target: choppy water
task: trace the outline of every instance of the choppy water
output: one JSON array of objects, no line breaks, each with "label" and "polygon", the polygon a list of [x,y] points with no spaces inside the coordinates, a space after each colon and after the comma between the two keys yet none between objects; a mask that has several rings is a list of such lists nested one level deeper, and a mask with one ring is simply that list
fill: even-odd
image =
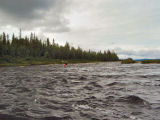
[{"label": "choppy water", "polygon": [[119,63],[94,63],[90,64],[80,64],[68,65],[67,68],[63,68],[63,65],[49,65],[18,67],[0,67],[0,120],[160,120],[160,65],[156,64],[140,64],[122,65]]}]

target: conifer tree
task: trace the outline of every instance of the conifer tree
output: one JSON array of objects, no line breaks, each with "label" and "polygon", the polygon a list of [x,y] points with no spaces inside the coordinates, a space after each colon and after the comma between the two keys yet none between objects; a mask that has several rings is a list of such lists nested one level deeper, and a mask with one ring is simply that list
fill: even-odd
[{"label": "conifer tree", "polygon": [[25,36],[25,38],[22,38],[21,33],[21,29],[20,31],[20,35],[19,37],[15,37],[14,33],[13,33],[11,42],[9,39],[9,36],[4,33],[1,35],[0,36],[0,57],[6,56],[19,57],[45,57],[51,59],[60,59],[64,60],[73,59],[82,59],[89,60],[108,61],[115,61],[119,60],[117,54],[108,50],[109,51],[105,52],[107,51],[101,52],[102,51],[96,52],[89,50],[87,51],[83,50],[79,47],[77,48],[70,46],[68,42],[63,46],[58,45],[60,44],[55,43],[54,38],[52,44],[50,42],[48,37],[46,41],[47,42],[42,42],[35,34],[31,33],[30,37]]}]

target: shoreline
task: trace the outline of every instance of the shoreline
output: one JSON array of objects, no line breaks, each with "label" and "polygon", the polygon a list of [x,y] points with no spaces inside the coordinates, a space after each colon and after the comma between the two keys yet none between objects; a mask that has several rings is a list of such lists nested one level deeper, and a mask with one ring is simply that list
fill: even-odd
[{"label": "shoreline", "polygon": [[64,61],[60,60],[52,59],[54,60],[47,59],[49,60],[44,61],[46,60],[40,61],[42,60],[37,61],[39,60],[27,61],[23,60],[25,61],[21,61],[21,63],[15,62],[9,62],[11,63],[7,62],[2,62],[2,64],[0,60],[0,67],[9,67],[24,66],[28,66],[43,65],[51,65],[60,64],[64,64],[66,62],[69,64],[73,64],[88,63],[99,63],[114,62],[121,62],[119,61],[99,61],[85,60],[62,60]]},{"label": "shoreline", "polygon": [[122,62],[121,60],[117,61],[101,61],[89,60],[81,59],[65,60],[56,59],[46,58],[40,57],[36,58],[32,58],[33,57],[29,58],[12,58],[4,60],[0,59],[0,67],[6,67],[27,66],[42,65],[48,65],[53,64],[51,65],[58,64],[62,64],[66,63],[71,64],[89,63],[99,63],[114,62],[121,62],[121,64],[136,64],[136,63],[141,64],[160,64],[160,60],[156,61],[158,60],[148,60],[140,61],[136,61],[133,63],[128,62],[128,61],[125,63]]}]

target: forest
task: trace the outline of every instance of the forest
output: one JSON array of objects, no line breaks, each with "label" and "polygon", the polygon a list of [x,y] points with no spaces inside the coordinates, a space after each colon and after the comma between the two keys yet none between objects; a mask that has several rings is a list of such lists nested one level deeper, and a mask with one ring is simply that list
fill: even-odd
[{"label": "forest", "polygon": [[[0,61],[7,60],[11,63],[10,58],[31,58],[29,57],[36,58],[54,59],[59,60],[84,60],[103,61],[118,61],[119,59],[116,53],[109,50],[102,52],[101,51],[97,52],[89,50],[82,50],[80,47],[76,48],[72,46],[67,42],[66,43],[64,46],[60,45],[57,42],[56,44],[53,38],[52,43],[50,41],[48,37],[45,41],[43,41],[36,36],[35,34],[31,33],[29,37],[25,36],[24,38],[20,36],[22,35],[20,34],[17,38],[13,33],[12,37],[9,37],[9,35],[3,32],[0,36]],[[10,59],[5,59],[8,58]]]}]

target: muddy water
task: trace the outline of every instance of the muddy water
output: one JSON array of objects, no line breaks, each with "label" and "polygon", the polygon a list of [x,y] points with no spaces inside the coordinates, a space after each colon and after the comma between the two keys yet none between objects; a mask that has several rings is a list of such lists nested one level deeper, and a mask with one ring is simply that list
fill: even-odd
[{"label": "muddy water", "polygon": [[148,64],[144,65],[140,64],[124,65],[119,64],[121,63],[94,63],[90,64],[79,64],[69,65],[65,68],[61,65],[30,66],[22,67],[0,67],[0,120],[160,120],[160,65],[156,64]]}]

